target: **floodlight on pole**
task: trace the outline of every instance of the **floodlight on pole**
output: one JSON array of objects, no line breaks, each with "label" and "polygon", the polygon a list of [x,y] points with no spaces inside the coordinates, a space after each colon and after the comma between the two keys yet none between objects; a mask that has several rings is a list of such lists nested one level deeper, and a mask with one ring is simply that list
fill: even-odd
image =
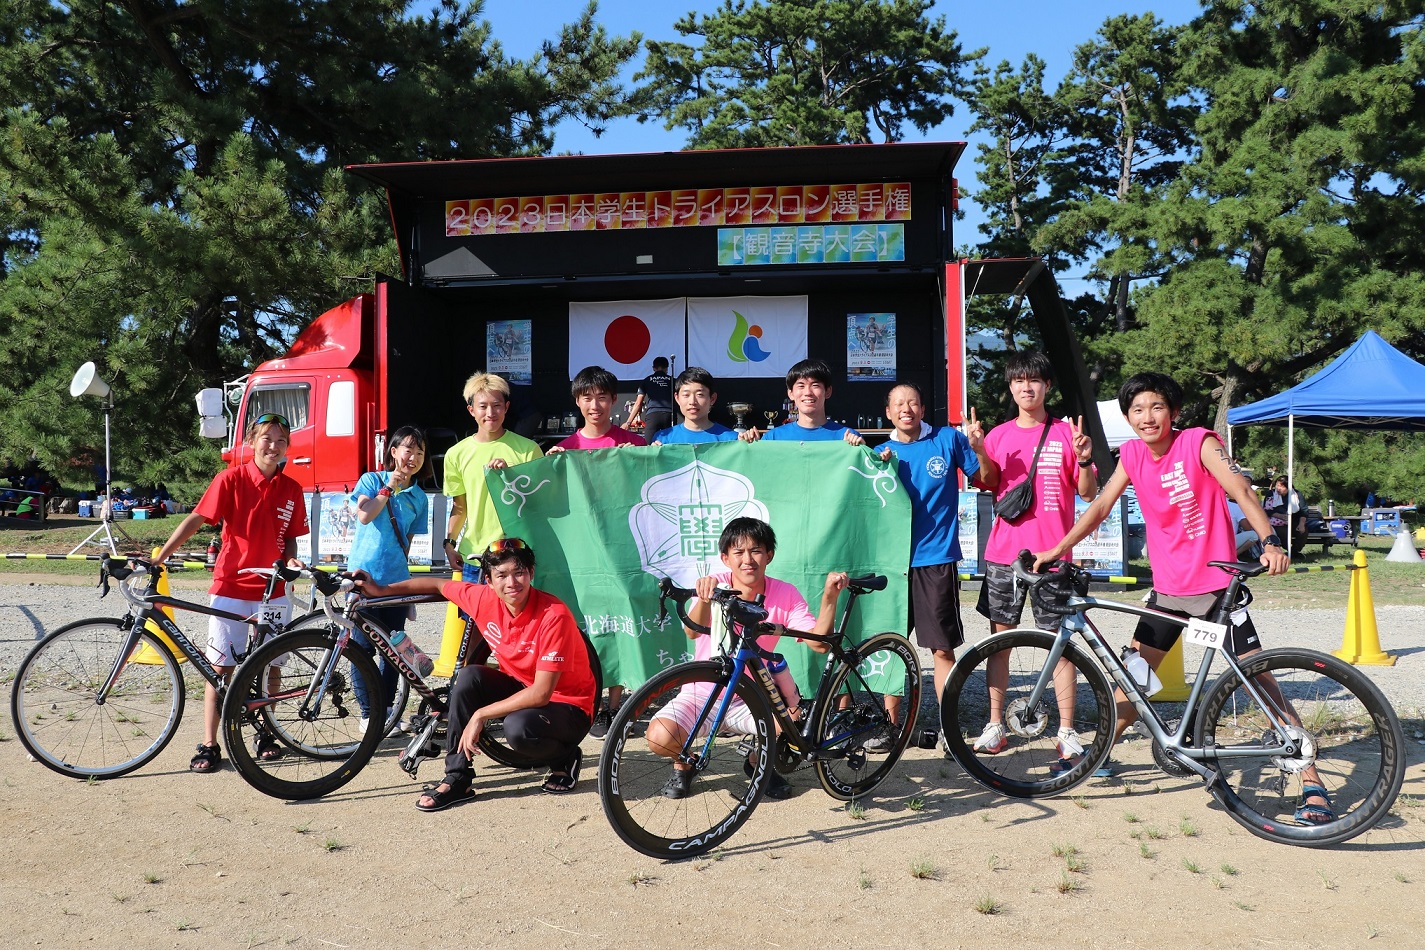
[{"label": "floodlight on pole", "polygon": [[[98,376],[95,363],[91,361],[82,365],[73,377],[70,387],[70,395],[76,399],[86,396],[96,396],[103,400],[101,407],[104,414],[105,460],[103,483],[103,497],[100,526],[68,553],[73,554],[88,544],[107,545],[113,555],[118,555],[114,537],[111,476],[110,417],[114,407],[112,390],[108,383]],[[117,532],[130,544],[136,543],[120,527]],[[101,534],[104,540],[96,540]]]}]

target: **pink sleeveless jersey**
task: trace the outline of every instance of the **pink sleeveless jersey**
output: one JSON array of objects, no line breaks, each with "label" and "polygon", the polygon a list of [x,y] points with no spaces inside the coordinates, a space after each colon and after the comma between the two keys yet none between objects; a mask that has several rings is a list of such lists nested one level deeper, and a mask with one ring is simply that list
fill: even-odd
[{"label": "pink sleeveless jersey", "polygon": [[1120,460],[1137,493],[1146,528],[1147,542],[1154,590],[1171,596],[1190,596],[1222,590],[1229,583],[1226,574],[1206,564],[1210,560],[1237,561],[1233,526],[1227,511],[1226,492],[1214,476],[1200,463],[1204,439],[1218,440],[1217,433],[1200,427],[1179,431],[1166,455],[1154,461],[1145,443],[1136,439],[1121,446]]},{"label": "pink sleeveless jersey", "polygon": [[[1075,503],[1079,464],[1072,450],[1072,428],[1062,420],[1054,420],[1044,444],[1035,478],[1035,500],[1029,510],[1012,524],[1004,519],[996,517],[987,542],[985,556],[987,561],[1003,564],[1012,563],[1021,550],[1042,551],[1053,547],[1067,534],[1075,519]],[[992,429],[985,441],[985,453],[1000,467],[1001,479],[994,493],[996,501],[1026,479],[1042,432],[1042,425],[1022,428],[1012,419]]]}]

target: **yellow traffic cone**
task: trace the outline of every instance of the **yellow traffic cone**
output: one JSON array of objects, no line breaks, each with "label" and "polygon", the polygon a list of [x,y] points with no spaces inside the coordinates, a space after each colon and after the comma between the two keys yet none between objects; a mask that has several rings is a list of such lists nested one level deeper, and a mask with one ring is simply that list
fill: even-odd
[{"label": "yellow traffic cone", "polygon": [[[145,629],[162,640],[179,663],[186,662],[186,657],[153,620],[147,620]],[[160,665],[163,661],[154,650],[145,643],[141,643],[131,662],[153,665]],[[166,570],[159,577],[156,588],[158,594],[168,596],[171,592]],[[173,608],[163,607],[160,609],[170,621],[174,620]],[[160,548],[156,547],[150,552],[156,566]]]},{"label": "yellow traffic cone", "polygon": [[1172,702],[1180,702],[1187,699],[1190,691],[1185,681],[1183,642],[1181,636],[1157,667],[1156,674],[1164,686],[1150,697],[1153,701]]},{"label": "yellow traffic cone", "polygon": [[448,678],[453,675],[456,661],[465,627],[465,620],[460,616],[458,607],[453,603],[448,602],[440,652],[431,676]]},{"label": "yellow traffic cone", "polygon": [[1396,657],[1381,650],[1373,599],[1371,592],[1365,551],[1358,549],[1353,557],[1356,570],[1352,571],[1348,599],[1345,629],[1342,648],[1332,654],[1354,665],[1395,665]]}]

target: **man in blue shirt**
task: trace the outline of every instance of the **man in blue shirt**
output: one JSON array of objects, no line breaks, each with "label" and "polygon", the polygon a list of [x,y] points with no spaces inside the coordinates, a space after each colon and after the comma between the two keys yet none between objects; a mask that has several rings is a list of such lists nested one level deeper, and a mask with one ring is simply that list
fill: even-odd
[{"label": "man in blue shirt", "polygon": [[709,417],[710,410],[717,400],[713,377],[704,368],[691,366],[680,373],[675,383],[675,398],[684,418],[681,424],[657,432],[651,444],[656,445],[705,443],[737,440],[738,434],[733,430],[719,423],[712,422]]},{"label": "man in blue shirt", "polygon": [[958,535],[959,472],[968,480],[980,472],[998,472],[996,465],[984,452],[984,431],[972,410],[964,433],[953,427],[935,428],[925,423],[922,392],[914,384],[901,383],[892,388],[887,398],[886,415],[894,430],[881,452],[882,460],[896,459],[898,474],[912,503],[912,550],[909,580],[910,623],[921,646],[933,651],[935,693],[938,699],[954,662],[954,650],[965,641],[960,615],[958,563],[962,556]]},{"label": "man in blue shirt", "polygon": [[754,427],[739,436],[745,441],[751,442],[760,439],[798,442],[843,440],[852,445],[863,445],[865,440],[856,430],[837,422],[828,420],[825,404],[832,394],[832,377],[829,367],[822,360],[808,359],[796,363],[786,374],[787,396],[798,413],[797,421],[790,421],[763,433]]}]

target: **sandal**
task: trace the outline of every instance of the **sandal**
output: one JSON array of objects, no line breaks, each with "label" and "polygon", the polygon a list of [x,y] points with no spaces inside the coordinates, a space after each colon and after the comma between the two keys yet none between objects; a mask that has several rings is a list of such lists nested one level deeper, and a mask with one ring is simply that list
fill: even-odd
[{"label": "sandal", "polygon": [[684,771],[675,769],[672,775],[660,790],[662,797],[675,800],[686,798],[690,794],[694,776],[694,772],[690,769]]},{"label": "sandal", "polygon": [[[425,791],[416,804],[416,808],[423,812],[437,812],[475,797],[474,787],[468,786],[461,788],[453,787],[443,782],[438,785]],[[430,799],[430,805],[423,804],[424,799]],[[444,785],[446,790],[440,791],[440,785]]]},{"label": "sandal", "polygon": [[[1301,803],[1294,813],[1294,820],[1300,823],[1310,825],[1325,825],[1337,820],[1325,788],[1314,784],[1303,784]],[[1308,798],[1318,797],[1324,800],[1324,805],[1309,803]]]},{"label": "sandal", "polygon": [[264,734],[258,738],[255,749],[256,758],[262,762],[270,762],[278,760],[284,757],[285,751],[279,743],[270,735]]},{"label": "sandal", "polygon": [[561,794],[566,793],[573,789],[578,780],[582,764],[582,751],[576,749],[571,759],[562,766],[552,768],[545,782],[542,787],[544,791],[553,794]]},{"label": "sandal", "polygon": [[198,744],[196,753],[190,761],[189,769],[193,772],[200,773],[209,773],[218,771],[221,765],[222,756],[220,747],[216,742],[210,745]]}]

